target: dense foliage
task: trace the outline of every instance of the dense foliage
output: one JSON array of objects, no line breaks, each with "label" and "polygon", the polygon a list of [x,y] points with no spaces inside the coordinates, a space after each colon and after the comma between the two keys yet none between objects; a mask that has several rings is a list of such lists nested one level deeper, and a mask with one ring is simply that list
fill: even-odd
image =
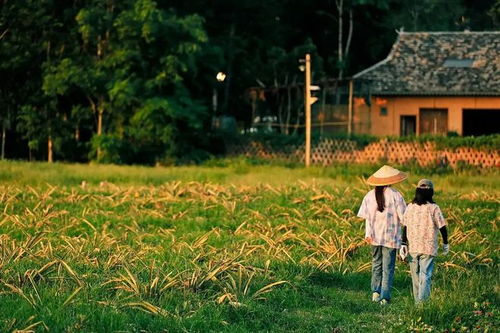
[{"label": "dense foliage", "polygon": [[[51,0],[0,0],[0,121],[2,129],[2,157],[78,161],[95,160],[119,163],[171,163],[181,158],[185,161],[197,161],[219,148],[211,131],[212,116],[220,114],[230,115],[248,125],[252,114],[251,106],[245,94],[246,89],[253,86],[298,86],[302,78],[297,61],[306,52],[313,53],[314,80],[328,78],[341,79],[374,63],[386,55],[395,38],[394,30],[404,27],[405,31],[436,30],[493,30],[498,28],[499,6],[496,0],[480,1],[457,0],[453,1],[339,0],[218,1],[114,0],[69,1]],[[214,76],[219,70],[227,74],[225,82],[218,82]]]}]

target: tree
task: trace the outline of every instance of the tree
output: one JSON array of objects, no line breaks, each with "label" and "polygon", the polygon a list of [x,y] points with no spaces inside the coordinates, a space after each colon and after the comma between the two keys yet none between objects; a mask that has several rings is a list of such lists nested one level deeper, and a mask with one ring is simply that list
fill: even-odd
[{"label": "tree", "polygon": [[446,31],[463,30],[463,27],[458,23],[464,15],[465,7],[463,1],[440,1],[432,0],[410,1],[401,1],[391,0],[391,9],[388,13],[385,23],[394,28],[404,28],[405,31]]},{"label": "tree", "polygon": [[106,107],[109,101],[107,97],[107,88],[108,78],[113,77],[116,66],[115,56],[111,51],[115,36],[112,32],[114,19],[119,8],[116,8],[114,1],[91,1],[75,15],[79,34],[82,42],[73,53],[46,67],[43,88],[47,95],[65,95],[72,89],[77,88],[86,98],[97,119],[96,133],[99,137],[103,131],[103,118]]},{"label": "tree", "polygon": [[20,105],[24,104],[27,96],[32,96],[36,94],[39,75],[39,68],[41,64],[40,43],[39,44],[40,32],[31,28],[32,21],[44,15],[44,11],[39,9],[35,1],[29,0],[11,2],[3,1],[0,8],[0,78],[0,119],[2,130],[1,157],[5,158],[7,142],[7,129],[14,128]]},{"label": "tree", "polygon": [[0,103],[5,114],[3,124],[3,146],[5,146],[5,134],[6,124],[17,130],[28,143],[31,160],[31,152],[39,150],[42,141],[47,143],[47,161],[53,161],[55,133],[60,132],[57,117],[63,117],[64,111],[59,109],[56,99],[45,95],[42,89],[42,77],[45,67],[49,66],[53,58],[57,58],[75,46],[66,32],[72,28],[68,25],[78,1],[70,3],[60,3],[50,0],[22,0],[18,1],[4,1],[1,8],[0,23],[5,29],[2,35],[0,51],[0,71],[3,77],[10,78],[2,81]]},{"label": "tree", "polygon": [[[156,2],[150,0],[113,2],[93,1],[80,11],[76,17],[82,43],[78,54],[62,59],[48,70],[44,78],[44,89],[48,94],[65,95],[73,88],[84,95],[97,118],[96,133],[96,145],[98,159],[102,157],[98,139],[107,131],[121,138],[138,131],[127,132],[128,126],[138,126],[149,117],[156,117],[158,112],[164,113],[166,117],[158,117],[163,122],[154,122],[158,126],[175,126],[175,120],[180,114],[171,110],[180,104],[174,102],[182,84],[183,74],[190,70],[200,49],[200,44],[206,41],[206,35],[202,26],[202,19],[196,15],[180,17],[171,12],[157,8]],[[163,142],[175,139],[161,136]],[[104,114],[108,114],[108,119],[104,119]]]}]

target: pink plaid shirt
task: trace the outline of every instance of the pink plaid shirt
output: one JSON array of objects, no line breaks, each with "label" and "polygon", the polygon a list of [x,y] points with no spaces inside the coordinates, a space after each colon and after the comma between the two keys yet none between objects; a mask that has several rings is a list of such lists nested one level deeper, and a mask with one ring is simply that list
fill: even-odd
[{"label": "pink plaid shirt", "polygon": [[365,237],[370,237],[372,240],[372,245],[379,246],[383,246],[391,248],[399,248],[401,244],[401,223],[406,207],[405,202],[400,192],[388,186],[384,191],[385,203],[385,208],[383,212],[378,212],[377,205],[374,189],[367,193],[363,200],[357,216],[366,219]]}]

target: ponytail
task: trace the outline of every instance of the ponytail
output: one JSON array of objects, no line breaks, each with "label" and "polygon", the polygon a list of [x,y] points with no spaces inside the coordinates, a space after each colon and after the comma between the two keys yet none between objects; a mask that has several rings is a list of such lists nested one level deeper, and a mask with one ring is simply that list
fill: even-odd
[{"label": "ponytail", "polygon": [[378,211],[383,212],[385,208],[385,204],[384,189],[387,187],[385,186],[376,186],[375,189],[375,195],[377,203],[378,209]]}]

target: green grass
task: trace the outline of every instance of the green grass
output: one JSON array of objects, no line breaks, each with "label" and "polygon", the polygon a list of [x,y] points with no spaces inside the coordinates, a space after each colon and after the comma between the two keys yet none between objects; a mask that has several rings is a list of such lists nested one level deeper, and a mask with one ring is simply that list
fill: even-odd
[{"label": "green grass", "polygon": [[468,331],[494,331],[499,325],[498,233],[500,176],[497,170],[427,173],[423,170],[411,170],[409,181],[397,186],[409,201],[412,197],[414,184],[422,177],[431,178],[437,188],[436,198],[449,223],[452,252],[447,258],[438,257],[431,300],[424,308],[415,308],[410,293],[411,284],[407,263],[397,262],[392,305],[384,308],[370,302],[369,248],[362,243],[363,223],[354,216],[368,187],[362,182],[377,166],[339,165],[333,167],[304,169],[297,166],[257,165],[251,161],[237,159],[210,163],[204,166],[157,168],[122,166],[0,162],[0,331],[29,330],[42,331],[127,331],[252,332],[256,331],[337,332]]}]

